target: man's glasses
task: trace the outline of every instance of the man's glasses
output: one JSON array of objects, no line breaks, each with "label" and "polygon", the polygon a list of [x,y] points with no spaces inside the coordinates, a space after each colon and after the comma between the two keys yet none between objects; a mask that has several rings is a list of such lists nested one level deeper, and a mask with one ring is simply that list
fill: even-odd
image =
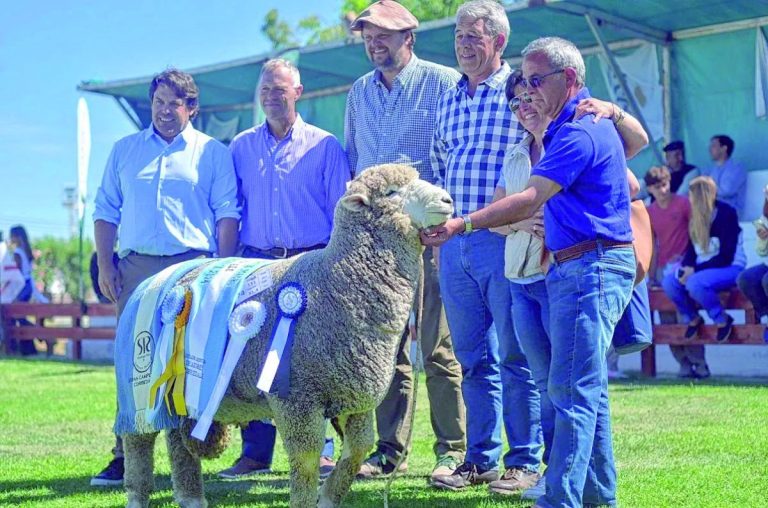
[{"label": "man's glasses", "polygon": [[543,83],[545,78],[556,74],[564,72],[564,69],[559,69],[543,75],[542,76],[534,75],[529,78],[522,78],[520,82],[521,86],[528,88],[539,88]]},{"label": "man's glasses", "polygon": [[512,112],[515,113],[518,111],[522,104],[523,103],[527,103],[529,104],[533,101],[529,94],[523,93],[519,95],[511,98],[509,102],[509,107]]}]

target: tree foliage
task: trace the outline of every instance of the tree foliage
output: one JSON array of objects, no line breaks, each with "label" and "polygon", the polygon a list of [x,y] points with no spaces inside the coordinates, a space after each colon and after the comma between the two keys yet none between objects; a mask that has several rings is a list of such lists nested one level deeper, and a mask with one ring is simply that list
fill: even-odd
[{"label": "tree foliage", "polygon": [[[261,29],[262,33],[270,40],[273,49],[283,49],[294,46],[343,40],[348,35],[347,14],[351,12],[356,16],[371,4],[371,0],[342,0],[341,7],[336,17],[336,21],[329,24],[325,23],[316,15],[309,16],[301,19],[295,27],[280,18],[278,10],[273,8],[266,14]],[[424,22],[454,16],[457,9],[466,0],[398,0],[409,9],[420,22]]]},{"label": "tree foliage", "polygon": [[84,237],[82,265],[79,266],[79,243],[77,238],[63,239],[47,236],[33,242],[33,249],[41,254],[36,258],[34,266],[34,277],[36,281],[44,284],[45,292],[50,292],[51,288],[59,282],[63,284],[64,293],[74,300],[79,299],[79,280],[81,268],[84,279],[84,286],[86,290],[90,288],[89,263],[94,247],[91,240]]}]

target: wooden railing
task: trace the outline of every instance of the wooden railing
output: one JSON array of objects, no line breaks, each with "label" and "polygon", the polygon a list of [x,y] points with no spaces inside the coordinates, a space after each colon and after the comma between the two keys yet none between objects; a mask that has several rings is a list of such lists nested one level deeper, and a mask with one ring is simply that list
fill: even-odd
[{"label": "wooden railing", "polygon": [[[85,304],[74,303],[68,304],[14,303],[0,305],[0,319],[2,323],[3,339],[5,354],[9,353],[9,345],[11,340],[19,341],[36,339],[51,340],[63,339],[73,341],[72,355],[73,359],[80,359],[82,355],[82,346],[80,341],[84,339],[115,339],[115,326],[99,327],[84,326],[84,318],[103,316],[115,316],[115,305],[102,303]],[[30,320],[32,326],[21,326],[16,323],[21,319]]]}]

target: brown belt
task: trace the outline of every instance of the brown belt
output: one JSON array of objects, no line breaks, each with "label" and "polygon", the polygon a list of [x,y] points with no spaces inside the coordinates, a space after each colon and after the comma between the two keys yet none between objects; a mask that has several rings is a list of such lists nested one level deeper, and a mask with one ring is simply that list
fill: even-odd
[{"label": "brown belt", "polygon": [[634,245],[630,242],[623,242],[611,240],[591,240],[578,243],[569,247],[554,252],[553,256],[556,263],[560,264],[569,260],[575,259],[581,256],[585,253],[595,251],[600,247],[606,250],[620,248],[630,248]]},{"label": "brown belt", "polygon": [[261,257],[265,256],[271,258],[282,259],[294,256],[304,252],[320,249],[326,246],[323,244],[318,244],[310,247],[300,248],[293,248],[293,249],[281,247],[277,247],[269,249],[260,249],[246,245],[243,251],[243,257]]}]

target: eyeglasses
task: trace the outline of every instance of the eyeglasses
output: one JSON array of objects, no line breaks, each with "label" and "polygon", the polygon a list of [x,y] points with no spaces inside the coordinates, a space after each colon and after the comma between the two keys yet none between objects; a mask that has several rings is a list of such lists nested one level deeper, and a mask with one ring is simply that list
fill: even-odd
[{"label": "eyeglasses", "polygon": [[564,72],[564,69],[559,69],[543,75],[542,76],[534,75],[529,78],[522,78],[520,82],[521,85],[526,88],[538,88],[542,85],[545,78],[556,74]]},{"label": "eyeglasses", "polygon": [[511,98],[508,104],[510,109],[513,113],[517,112],[523,103],[528,103],[528,104],[532,103],[532,99],[529,94],[523,93],[519,95]]}]

